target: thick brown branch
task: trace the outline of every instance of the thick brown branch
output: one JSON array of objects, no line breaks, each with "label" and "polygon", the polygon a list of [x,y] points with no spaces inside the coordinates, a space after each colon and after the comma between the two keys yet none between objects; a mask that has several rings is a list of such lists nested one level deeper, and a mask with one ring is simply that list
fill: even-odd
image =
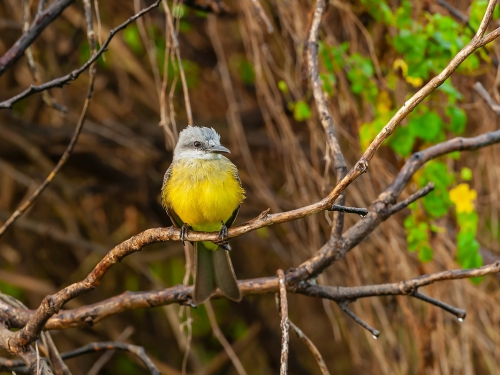
[{"label": "thick brown branch", "polygon": [[[140,292],[127,292],[100,302],[71,310],[62,311],[48,320],[45,329],[52,330],[91,326],[104,319],[130,309],[147,308],[162,306],[174,303],[185,304],[191,300],[193,286],[177,286],[158,291]],[[408,280],[395,283],[350,287],[314,285],[303,281],[294,287],[287,286],[287,292],[320,298],[324,298],[339,302],[361,298],[392,295],[412,295],[418,288],[441,281],[483,276],[500,272],[500,261],[474,269],[464,269],[451,270],[424,275]],[[239,286],[244,296],[279,292],[278,277],[261,278],[239,281]],[[13,328],[22,328],[36,312],[27,310],[12,308],[0,300],[0,310],[5,312],[5,318]],[[217,293],[214,298],[221,298],[223,294]]]}]

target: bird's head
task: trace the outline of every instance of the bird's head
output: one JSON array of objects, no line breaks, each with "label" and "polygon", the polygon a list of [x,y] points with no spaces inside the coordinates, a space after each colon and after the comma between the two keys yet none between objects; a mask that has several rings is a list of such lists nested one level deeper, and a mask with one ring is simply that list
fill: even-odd
[{"label": "bird's head", "polygon": [[230,153],[230,150],[220,144],[220,136],[213,128],[190,126],[180,132],[178,142],[174,151],[174,160],[185,158],[208,159],[217,159],[221,157],[220,153]]}]

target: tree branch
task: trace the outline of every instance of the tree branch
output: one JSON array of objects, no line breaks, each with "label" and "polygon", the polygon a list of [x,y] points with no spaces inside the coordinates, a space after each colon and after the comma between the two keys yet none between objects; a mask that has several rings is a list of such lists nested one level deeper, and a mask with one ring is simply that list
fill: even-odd
[{"label": "tree branch", "polygon": [[286,285],[285,282],[285,278],[283,270],[279,269],[277,272],[279,291],[276,295],[276,300],[279,313],[281,320],[280,325],[282,333],[281,348],[280,375],[286,375],[288,368],[289,342],[289,325],[287,295]]},{"label": "tree branch", "polygon": [[89,60],[79,68],[66,75],[37,86],[33,85],[21,93],[11,98],[0,103],[0,109],[5,108],[11,108],[13,104],[31,95],[51,88],[58,87],[60,88],[72,81],[76,79],[96,61],[107,49],[107,47],[115,35],[137,19],[153,9],[158,7],[162,0],[157,0],[153,4],[131,17],[126,21],[110,31],[108,37],[97,52],[93,54]]},{"label": "tree branch", "polygon": [[[327,102],[324,96],[319,76],[318,57],[318,42],[319,28],[321,20],[326,8],[326,0],[318,0],[309,32],[308,34],[306,56],[310,83],[312,87],[313,94],[320,120],[325,133],[332,158],[333,158],[336,175],[337,185],[347,175],[347,166],[337,138],[333,118],[328,108]],[[342,233],[344,222],[344,215],[342,210],[334,216],[332,231],[332,237],[339,239]],[[345,188],[339,195],[336,201],[337,205],[344,205],[346,197]]]},{"label": "tree branch", "polygon": [[[94,304],[80,307],[75,309],[62,311],[48,320],[44,328],[48,330],[57,330],[80,327],[90,327],[104,319],[127,310],[162,306],[170,304],[186,304],[190,302],[193,289],[192,286],[180,285],[157,291],[139,292],[126,292]],[[306,282],[301,282],[295,286],[287,286],[287,292],[313,297],[327,299],[337,302],[362,298],[395,295],[411,296],[418,288],[438,282],[444,281],[483,276],[500,272],[500,260],[494,263],[473,269],[463,269],[449,270],[420,276],[396,283],[349,287],[316,285]],[[277,277],[266,277],[247,280],[240,280],[238,284],[244,296],[279,292],[279,282]],[[0,300],[0,311],[4,311],[6,320],[12,328],[22,328],[37,311],[25,310],[10,307],[4,302]],[[222,294],[217,292],[213,298],[223,298]]]},{"label": "tree branch", "polygon": [[45,11],[37,14],[27,32],[22,35],[15,43],[0,59],[0,76],[18,60],[23,55],[25,51],[51,22],[55,20],[68,6],[75,2],[75,0],[57,0],[48,6]]}]

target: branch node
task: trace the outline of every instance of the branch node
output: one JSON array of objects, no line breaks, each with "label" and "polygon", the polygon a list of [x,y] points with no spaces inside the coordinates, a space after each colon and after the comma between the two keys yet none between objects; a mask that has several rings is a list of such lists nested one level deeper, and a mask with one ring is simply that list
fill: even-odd
[{"label": "branch node", "polygon": [[369,167],[369,164],[367,160],[363,158],[361,158],[356,164],[355,168],[361,173],[366,173]]},{"label": "branch node", "polygon": [[94,321],[92,316],[87,316],[84,321],[85,321],[86,326],[89,327],[93,327],[94,325]]}]

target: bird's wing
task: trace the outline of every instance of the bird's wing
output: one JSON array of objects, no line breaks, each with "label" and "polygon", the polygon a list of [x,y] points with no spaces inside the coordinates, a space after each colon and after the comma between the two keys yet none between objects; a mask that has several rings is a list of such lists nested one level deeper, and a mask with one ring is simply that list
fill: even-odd
[{"label": "bird's wing", "polygon": [[[173,209],[174,208],[169,208],[166,204],[166,203],[162,196],[162,204],[172,222],[174,226],[180,228],[182,227],[184,223],[183,222]],[[165,191],[166,185],[170,177],[172,172],[172,168],[173,164],[171,164],[167,170],[164,176],[162,188],[162,193],[163,195],[163,191]]]},{"label": "bird's wing", "polygon": [[[227,228],[230,228],[234,222],[239,212],[240,206],[239,204],[236,209],[233,212],[231,216],[226,222],[225,224]],[[235,170],[235,177],[241,187],[242,185],[241,180],[240,178],[237,170]]]}]

